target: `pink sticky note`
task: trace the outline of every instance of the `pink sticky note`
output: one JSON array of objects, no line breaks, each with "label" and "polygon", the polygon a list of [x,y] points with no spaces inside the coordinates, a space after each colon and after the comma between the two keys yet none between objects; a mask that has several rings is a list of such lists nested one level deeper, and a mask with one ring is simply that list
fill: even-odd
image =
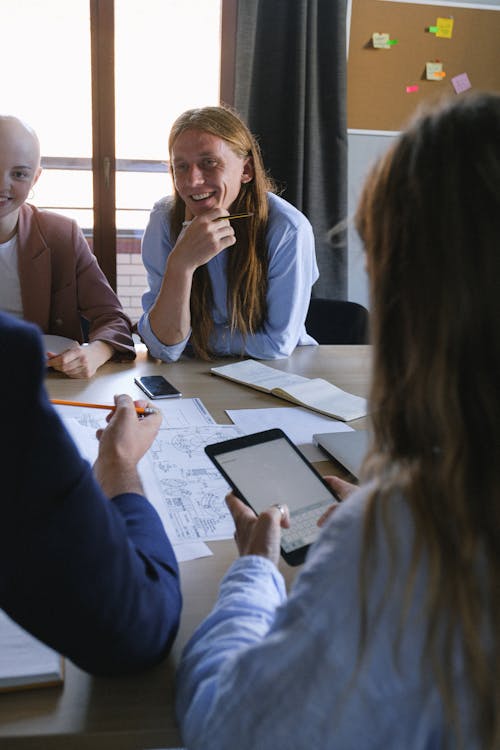
[{"label": "pink sticky note", "polygon": [[471,88],[471,84],[469,79],[467,73],[462,73],[452,78],[451,82],[457,94],[467,90]]},{"label": "pink sticky note", "polygon": [[419,86],[417,85],[406,86],[406,93],[413,93],[418,91],[419,90]]}]

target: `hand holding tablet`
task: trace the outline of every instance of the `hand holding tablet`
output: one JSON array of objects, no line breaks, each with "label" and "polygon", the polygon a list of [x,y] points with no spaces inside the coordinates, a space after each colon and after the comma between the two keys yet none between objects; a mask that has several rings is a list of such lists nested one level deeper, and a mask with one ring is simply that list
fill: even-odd
[{"label": "hand holding tablet", "polygon": [[281,530],[281,555],[291,565],[297,565],[303,562],[310,544],[315,540],[320,532],[317,522],[330,505],[339,499],[328,484],[289,439],[281,429],[272,429],[206,446],[205,451],[231,486],[235,494],[254,510],[257,515],[273,506],[287,505],[290,513],[290,527]]}]

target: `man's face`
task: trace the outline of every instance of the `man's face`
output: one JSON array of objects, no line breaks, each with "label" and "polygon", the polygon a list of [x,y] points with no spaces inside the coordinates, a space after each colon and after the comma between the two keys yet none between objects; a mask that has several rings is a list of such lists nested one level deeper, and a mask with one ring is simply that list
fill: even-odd
[{"label": "man's face", "polygon": [[0,118],[0,220],[15,212],[18,213],[20,206],[26,201],[30,190],[38,178],[41,171],[39,164],[39,149],[37,141],[29,131],[20,123],[14,119]]},{"label": "man's face", "polygon": [[174,142],[172,150],[172,163],[175,186],[180,196],[193,216],[199,215],[210,209],[219,207],[230,210],[240,191],[241,184],[248,182],[253,178],[253,166],[251,157],[243,158],[235,154],[226,141],[214,135],[195,129],[190,129],[182,132]]}]

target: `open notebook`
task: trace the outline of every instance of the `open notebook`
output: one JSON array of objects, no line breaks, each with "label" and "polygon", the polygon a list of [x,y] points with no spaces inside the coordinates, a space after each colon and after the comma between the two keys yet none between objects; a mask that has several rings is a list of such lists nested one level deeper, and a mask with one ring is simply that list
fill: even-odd
[{"label": "open notebook", "polygon": [[39,641],[14,622],[4,611],[0,609],[0,691],[6,691],[62,684],[64,676],[64,660],[60,655]]},{"label": "open notebook", "polygon": [[333,384],[321,378],[312,379],[282,371],[253,360],[245,360],[231,364],[211,368],[212,373],[276,396],[342,421],[349,421],[366,416],[367,412],[367,404],[366,399],[344,391]]}]

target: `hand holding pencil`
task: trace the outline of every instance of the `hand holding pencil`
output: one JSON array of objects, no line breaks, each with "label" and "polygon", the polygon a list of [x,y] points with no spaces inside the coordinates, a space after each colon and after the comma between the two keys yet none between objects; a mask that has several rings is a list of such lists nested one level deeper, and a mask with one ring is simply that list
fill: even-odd
[{"label": "hand holding pencil", "polygon": [[216,207],[194,216],[187,208],[185,214],[185,219],[182,230],[169,257],[167,265],[167,272],[173,266],[179,275],[181,268],[183,272],[192,273],[199,267],[206,264],[215,256],[236,243],[235,231],[230,221],[224,221],[232,215],[221,216],[222,207]]},{"label": "hand holding pencil", "polygon": [[[104,409],[112,412],[116,409],[116,405],[110,405],[88,402],[82,402],[70,400],[56,399],[51,399],[51,403],[57,405],[76,406],[74,407]],[[135,408],[137,415],[144,416],[155,413],[158,411],[147,402],[141,400],[139,405],[139,401],[136,403]]]},{"label": "hand holding pencil", "polygon": [[151,446],[159,430],[162,419],[161,413],[155,410],[146,418],[137,420],[137,407],[147,408],[147,400],[134,402],[130,396],[123,394],[114,397],[115,405],[113,411],[107,415],[108,424],[106,428],[97,430],[96,435],[99,441],[99,453],[94,468],[95,475],[106,494],[110,497],[127,492],[144,493],[137,471],[137,464]]},{"label": "hand holding pencil", "polygon": [[[226,216],[219,216],[212,220],[214,221],[231,220],[247,218],[253,216],[253,213],[239,213],[235,214],[230,214]],[[193,218],[183,221],[182,226],[186,227],[190,225]]]},{"label": "hand holding pencil", "polygon": [[248,218],[254,215],[252,214],[254,213],[239,213],[235,214],[224,216],[217,217],[214,221],[229,220]]}]

